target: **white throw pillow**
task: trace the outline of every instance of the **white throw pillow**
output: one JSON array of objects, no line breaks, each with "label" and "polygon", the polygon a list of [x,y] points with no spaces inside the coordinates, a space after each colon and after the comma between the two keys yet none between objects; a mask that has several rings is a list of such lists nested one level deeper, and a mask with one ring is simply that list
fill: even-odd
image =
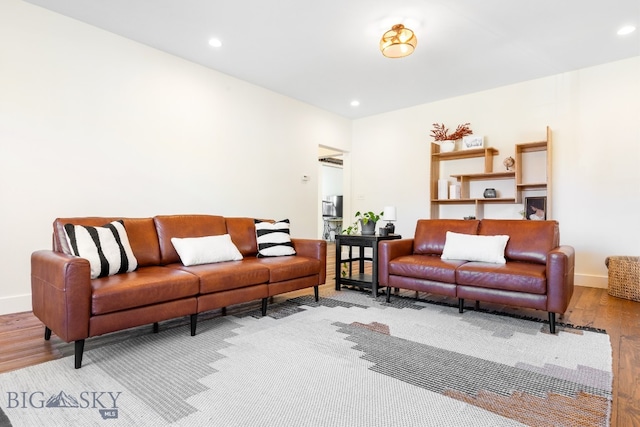
[{"label": "white throw pillow", "polygon": [[136,271],[138,265],[137,260],[131,248],[122,219],[105,225],[97,227],[69,224],[65,224],[64,228],[68,244],[71,251],[68,255],[73,255],[87,259],[90,264],[92,279],[128,272]]},{"label": "white throw pillow", "polygon": [[194,238],[171,238],[171,241],[179,256],[182,263],[186,266],[231,261],[242,260],[243,256],[232,241],[228,233],[223,235],[209,236]]},{"label": "white throw pillow", "polygon": [[290,222],[287,218],[283,220],[273,223],[266,221],[255,220],[256,236],[258,247],[258,257],[288,256],[297,254],[290,237]]},{"label": "white throw pillow", "polygon": [[448,231],[446,234],[446,239],[441,259],[450,260],[458,260],[475,261],[500,264],[505,264],[506,260],[504,256],[505,247],[509,239],[509,235],[495,235],[491,236],[463,234]]}]

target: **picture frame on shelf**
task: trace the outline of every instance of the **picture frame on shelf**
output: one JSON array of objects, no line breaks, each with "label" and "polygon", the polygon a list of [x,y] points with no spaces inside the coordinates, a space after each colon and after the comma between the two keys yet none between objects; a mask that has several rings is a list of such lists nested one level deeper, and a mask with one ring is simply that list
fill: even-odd
[{"label": "picture frame on shelf", "polygon": [[527,220],[547,220],[546,211],[546,204],[547,200],[546,196],[542,196],[538,197],[525,197],[525,216]]},{"label": "picture frame on shelf", "polygon": [[461,143],[461,147],[463,150],[474,149],[484,148],[484,136],[468,135],[463,137]]}]

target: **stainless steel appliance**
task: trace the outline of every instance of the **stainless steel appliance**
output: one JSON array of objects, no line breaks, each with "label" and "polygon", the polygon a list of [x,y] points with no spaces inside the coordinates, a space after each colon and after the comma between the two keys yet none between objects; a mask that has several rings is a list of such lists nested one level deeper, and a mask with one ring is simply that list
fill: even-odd
[{"label": "stainless steel appliance", "polygon": [[342,225],[343,203],[343,196],[341,195],[323,196],[322,205],[322,210],[324,225],[324,231],[323,235],[325,240],[331,241],[335,241],[335,235],[340,233]]},{"label": "stainless steel appliance", "polygon": [[341,218],[343,213],[343,195],[332,195],[323,197],[322,204],[322,213],[323,217],[328,217]]}]

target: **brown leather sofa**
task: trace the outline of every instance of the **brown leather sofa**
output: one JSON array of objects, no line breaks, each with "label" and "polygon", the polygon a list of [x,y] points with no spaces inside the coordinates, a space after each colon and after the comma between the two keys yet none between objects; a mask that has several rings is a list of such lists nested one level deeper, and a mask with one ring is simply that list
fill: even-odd
[{"label": "brown leather sofa", "polygon": [[[195,335],[198,313],[259,299],[262,299],[262,315],[266,314],[268,297],[313,286],[315,297],[318,301],[318,286],[326,281],[326,241],[310,239],[291,239],[296,252],[294,256],[259,258],[254,218],[230,218],[208,215],[172,215],[149,218],[59,218],[54,221],[53,250],[42,250],[34,252],[31,257],[32,300],[33,312],[45,325],[45,339],[49,339],[52,331],[66,342],[75,341],[75,369],[81,367],[85,339],[91,337],[142,325],[153,324],[155,333],[158,329],[158,322],[184,316],[190,316],[191,335]],[[63,248],[69,248],[64,229],[65,224],[100,226],[119,219],[123,220],[132,250],[138,262],[138,269],[132,272],[91,279],[89,260],[64,254]],[[177,238],[212,236],[227,234],[243,256],[243,260],[189,266],[183,265],[171,241],[172,236]]]},{"label": "brown leather sofa", "polygon": [[[550,332],[555,334],[555,313],[565,313],[573,293],[575,256],[573,247],[559,245],[559,229],[557,221],[497,220],[418,220],[414,237],[410,239],[383,241],[379,243],[379,281],[381,287],[386,287],[388,302],[391,288],[400,288],[458,298],[459,312],[463,312],[465,299],[543,310],[549,313]],[[506,264],[459,260],[441,259],[445,244],[447,231],[463,234],[491,236],[508,234],[509,238],[504,253]]]}]

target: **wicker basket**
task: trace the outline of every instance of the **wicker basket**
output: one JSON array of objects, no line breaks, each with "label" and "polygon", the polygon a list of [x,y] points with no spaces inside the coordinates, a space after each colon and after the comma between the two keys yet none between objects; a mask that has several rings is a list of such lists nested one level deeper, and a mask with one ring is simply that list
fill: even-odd
[{"label": "wicker basket", "polygon": [[612,256],[606,258],[605,263],[608,268],[608,294],[615,297],[627,299],[635,301],[640,301],[640,257],[626,256]]}]

